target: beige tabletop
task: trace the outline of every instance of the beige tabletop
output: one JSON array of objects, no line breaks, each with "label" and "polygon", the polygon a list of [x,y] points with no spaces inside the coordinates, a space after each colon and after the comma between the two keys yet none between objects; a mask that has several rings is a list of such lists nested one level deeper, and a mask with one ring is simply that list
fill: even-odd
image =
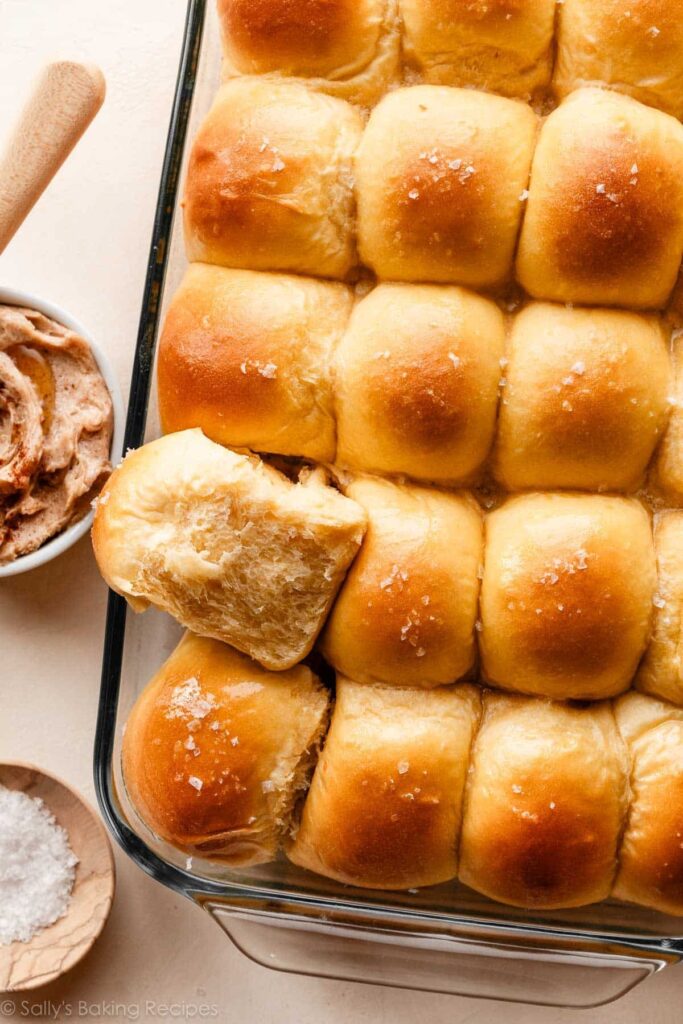
[{"label": "beige tabletop", "polygon": [[[84,322],[110,355],[127,391],[158,178],[184,17],[185,0],[0,0],[0,138],[42,61],[50,57],[90,58],[102,66],[108,81],[108,97],[98,119],[0,261],[0,282],[32,291],[65,307]],[[591,1024],[672,1024],[683,1020],[683,967],[666,970],[614,1005],[586,1013],[524,1007],[277,974],[247,961],[200,910],[151,880],[117,851],[118,892],[111,920],[93,953],[61,982],[34,993],[30,1000],[0,998],[0,1019],[78,1019],[101,1020],[212,1019],[254,1024],[297,1024],[387,1022],[546,1024],[590,1019]],[[94,802],[91,762],[106,594],[86,539],[55,563],[34,573],[0,582],[0,760],[29,760],[64,777]]]}]

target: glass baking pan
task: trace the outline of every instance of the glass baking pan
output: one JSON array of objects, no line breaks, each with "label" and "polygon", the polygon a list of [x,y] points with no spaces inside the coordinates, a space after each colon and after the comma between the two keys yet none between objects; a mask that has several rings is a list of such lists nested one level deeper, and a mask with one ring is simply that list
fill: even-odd
[{"label": "glass baking pan", "polygon": [[[195,857],[191,860],[158,839],[139,821],[125,794],[120,771],[120,749],[123,726],[136,697],[178,641],[182,630],[167,616],[151,610],[139,616],[129,612],[123,599],[110,593],[103,657],[101,693],[95,745],[95,782],[102,813],[112,833],[129,856],[155,878],[208,911],[246,955],[271,969],[429,991],[557,1006],[592,1007],[613,1000],[656,971],[683,958],[683,920],[613,902],[568,911],[540,912],[504,907],[454,883],[409,893],[394,894],[357,890],[302,871],[284,860],[239,871]],[[220,44],[213,0],[189,0],[178,80],[162,174],[132,379],[124,447],[133,448],[160,433],[152,386],[157,329],[164,313],[164,294],[171,296],[185,268],[180,218],[176,216],[188,143],[212,100],[220,75]]]}]

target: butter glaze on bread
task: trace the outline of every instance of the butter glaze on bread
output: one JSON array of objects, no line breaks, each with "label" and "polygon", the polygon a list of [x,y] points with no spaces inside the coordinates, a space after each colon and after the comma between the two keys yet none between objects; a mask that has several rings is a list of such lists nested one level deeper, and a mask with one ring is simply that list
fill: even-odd
[{"label": "butter glaze on bread", "polygon": [[474,635],[479,589],[479,574],[483,553],[483,526],[481,512],[471,497],[362,477],[345,488],[345,493],[365,509],[369,522],[365,540],[339,594],[322,638],[322,652],[330,664],[339,672],[359,682],[430,687],[455,682],[473,666],[475,655]]},{"label": "butter glaze on bread", "polygon": [[471,90],[425,85],[400,89],[387,95],[372,112],[356,157],[356,192],[358,208],[358,241],[361,258],[382,280],[458,283],[477,288],[497,286],[509,278],[522,209],[520,195],[527,185],[537,123],[533,110],[521,102]]},{"label": "butter glaze on bread", "polygon": [[679,3],[673,0],[564,0],[559,8],[558,49],[553,85],[560,97],[579,87],[591,84],[604,84],[629,94],[639,101],[661,109],[678,118],[683,117],[683,21]]},{"label": "butter glaze on bread", "polygon": [[303,78],[310,87],[362,104],[373,104],[398,75],[400,35],[396,0],[218,0],[217,5],[222,32],[225,75],[254,74]]},{"label": "butter glaze on bread", "polygon": [[356,470],[392,474],[405,474],[417,479],[450,484],[468,481],[483,465],[493,442],[504,341],[504,320],[496,304],[457,287],[420,285],[383,284],[378,287],[358,304],[334,355],[335,402],[338,427],[337,464]]},{"label": "butter glaze on bread", "polygon": [[311,91],[299,83],[271,82],[256,78],[239,78],[224,84],[196,137],[190,155],[183,206],[188,260],[256,270],[281,270],[344,279],[356,262],[353,234],[352,156],[361,138],[362,120],[358,111],[344,102]]},{"label": "butter glaze on bread", "polygon": [[590,495],[550,493],[513,497],[487,517],[484,577],[482,582],[480,651],[484,678],[497,687],[561,699],[601,699],[619,694],[629,686],[649,638],[656,584],[655,555],[648,513],[636,499]]},{"label": "butter glaze on bread", "polygon": [[330,364],[333,350],[351,313],[352,293],[345,285],[296,276],[269,274],[192,264],[170,305],[159,344],[157,379],[160,416],[164,433],[199,426],[208,437],[220,444],[331,462],[335,454],[335,424]]},{"label": "butter glaze on bread", "polygon": [[674,285],[683,253],[683,126],[668,115],[609,90],[590,88],[574,92],[545,120],[534,155],[527,208],[517,258],[517,276],[521,285],[536,298],[593,305],[612,305],[639,309],[664,307]]},{"label": "butter glaze on bread", "polygon": [[172,614],[181,624],[202,635],[228,642],[269,668],[279,670],[291,667],[308,654],[365,532],[365,513],[359,505],[323,484],[314,472],[297,485],[255,457],[239,455],[210,441],[197,429],[171,434],[133,451],[111,475],[97,506],[93,528],[93,544],[100,571],[111,588],[124,596],[135,611],[143,611],[151,605]]},{"label": "butter glaze on bread", "polygon": [[615,704],[617,723],[628,746],[631,764],[630,782],[631,790],[630,808],[619,855],[619,870],[613,891],[613,897],[670,914],[683,915],[683,710],[636,693],[628,693]]},{"label": "butter glaze on bread", "polygon": [[628,763],[609,703],[599,703],[584,708],[530,698],[485,693],[482,724],[474,745],[466,795],[460,851],[459,880],[491,898],[516,906],[548,909],[578,906],[608,898],[617,868],[617,847],[628,804]]},{"label": "butter glaze on bread", "polygon": [[550,84],[552,44],[556,0],[399,0],[404,29],[403,46],[406,62],[423,74],[426,81],[431,83],[481,89],[507,96],[529,99]]},{"label": "butter glaze on bread", "polygon": [[300,827],[286,854],[296,864],[347,884],[383,889],[399,889],[436,884],[453,878],[457,871],[457,837],[460,829],[463,792],[472,740],[479,712],[480,696],[476,687],[465,685],[428,691],[366,686],[339,677],[332,724],[305,803]]},{"label": "butter glaze on bread", "polygon": [[683,512],[674,511],[660,514],[656,519],[654,535],[658,574],[657,593],[655,599],[654,622],[652,634],[646,654],[640,666],[636,680],[637,689],[655,696],[683,706]]},{"label": "butter glaze on bread", "polygon": [[568,308],[544,303],[531,303],[515,317],[507,345],[507,363],[494,455],[496,477],[508,490],[572,488],[598,491],[635,489],[640,483],[670,414],[671,366],[661,319],[617,310]]},{"label": "butter glaze on bread", "polygon": [[224,644],[188,633],[138,698],[128,720],[123,742],[123,775],[126,789],[141,818],[155,834],[186,852],[223,860],[233,866],[259,863],[273,859],[290,823],[299,792],[306,786],[327,721],[329,696],[312,672],[303,665],[274,675]]}]

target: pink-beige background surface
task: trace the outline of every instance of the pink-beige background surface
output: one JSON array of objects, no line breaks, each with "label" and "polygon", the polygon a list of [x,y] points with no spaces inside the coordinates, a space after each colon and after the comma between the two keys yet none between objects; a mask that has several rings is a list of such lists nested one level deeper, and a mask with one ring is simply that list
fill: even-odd
[{"label": "pink-beige background surface", "polygon": [[[48,298],[78,316],[108,351],[127,394],[158,180],[185,13],[185,0],[0,0],[0,143],[5,136],[37,70],[47,58],[92,59],[103,68],[108,82],[108,99],[92,127],[0,260],[0,282]],[[146,877],[117,850],[118,892],[110,922],[92,954],[60,982],[26,997],[0,998],[0,1020],[78,1019],[115,1021],[195,1018],[252,1024],[420,1024],[556,1024],[584,1020],[599,1024],[678,1024],[683,1020],[683,966],[665,971],[611,1006],[584,1012],[508,1005],[276,974],[246,960],[203,912]],[[30,574],[0,581],[0,759],[31,761],[62,776],[94,802],[91,765],[106,596],[86,539],[56,562]]]}]

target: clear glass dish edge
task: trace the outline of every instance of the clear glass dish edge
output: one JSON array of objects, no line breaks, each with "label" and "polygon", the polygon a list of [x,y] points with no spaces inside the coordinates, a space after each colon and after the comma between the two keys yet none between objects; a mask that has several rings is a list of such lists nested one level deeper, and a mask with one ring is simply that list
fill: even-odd
[{"label": "clear glass dish edge", "polygon": [[[125,600],[110,592],[103,651],[100,698],[94,749],[94,778],[99,805],[109,829],[123,850],[153,878],[208,910],[244,953],[271,968],[388,984],[401,984],[400,980],[340,970],[336,973],[325,967],[308,971],[299,964],[284,966],[266,960],[249,948],[249,922],[257,931],[264,921],[296,931],[302,926],[312,934],[346,935],[389,944],[396,939],[417,954],[421,940],[450,942],[451,954],[501,957],[512,956],[552,962],[554,956],[595,965],[642,965],[645,976],[683,957],[683,937],[619,931],[615,925],[607,931],[505,920],[503,907],[489,920],[473,914],[456,915],[391,904],[389,895],[377,898],[310,895],[291,886],[247,885],[223,879],[216,881],[198,876],[164,859],[131,827],[117,794],[114,767],[116,722],[119,705],[127,611]],[[181,57],[160,183],[133,368],[123,451],[143,444],[152,385],[154,356],[181,172],[209,0],[188,0]],[[514,993],[472,991],[468,988],[409,983],[405,987],[553,1005],[595,1006],[621,995],[643,979],[638,977],[596,1001],[573,1003],[567,999],[515,998]],[[315,948],[308,945],[309,957]]]}]

